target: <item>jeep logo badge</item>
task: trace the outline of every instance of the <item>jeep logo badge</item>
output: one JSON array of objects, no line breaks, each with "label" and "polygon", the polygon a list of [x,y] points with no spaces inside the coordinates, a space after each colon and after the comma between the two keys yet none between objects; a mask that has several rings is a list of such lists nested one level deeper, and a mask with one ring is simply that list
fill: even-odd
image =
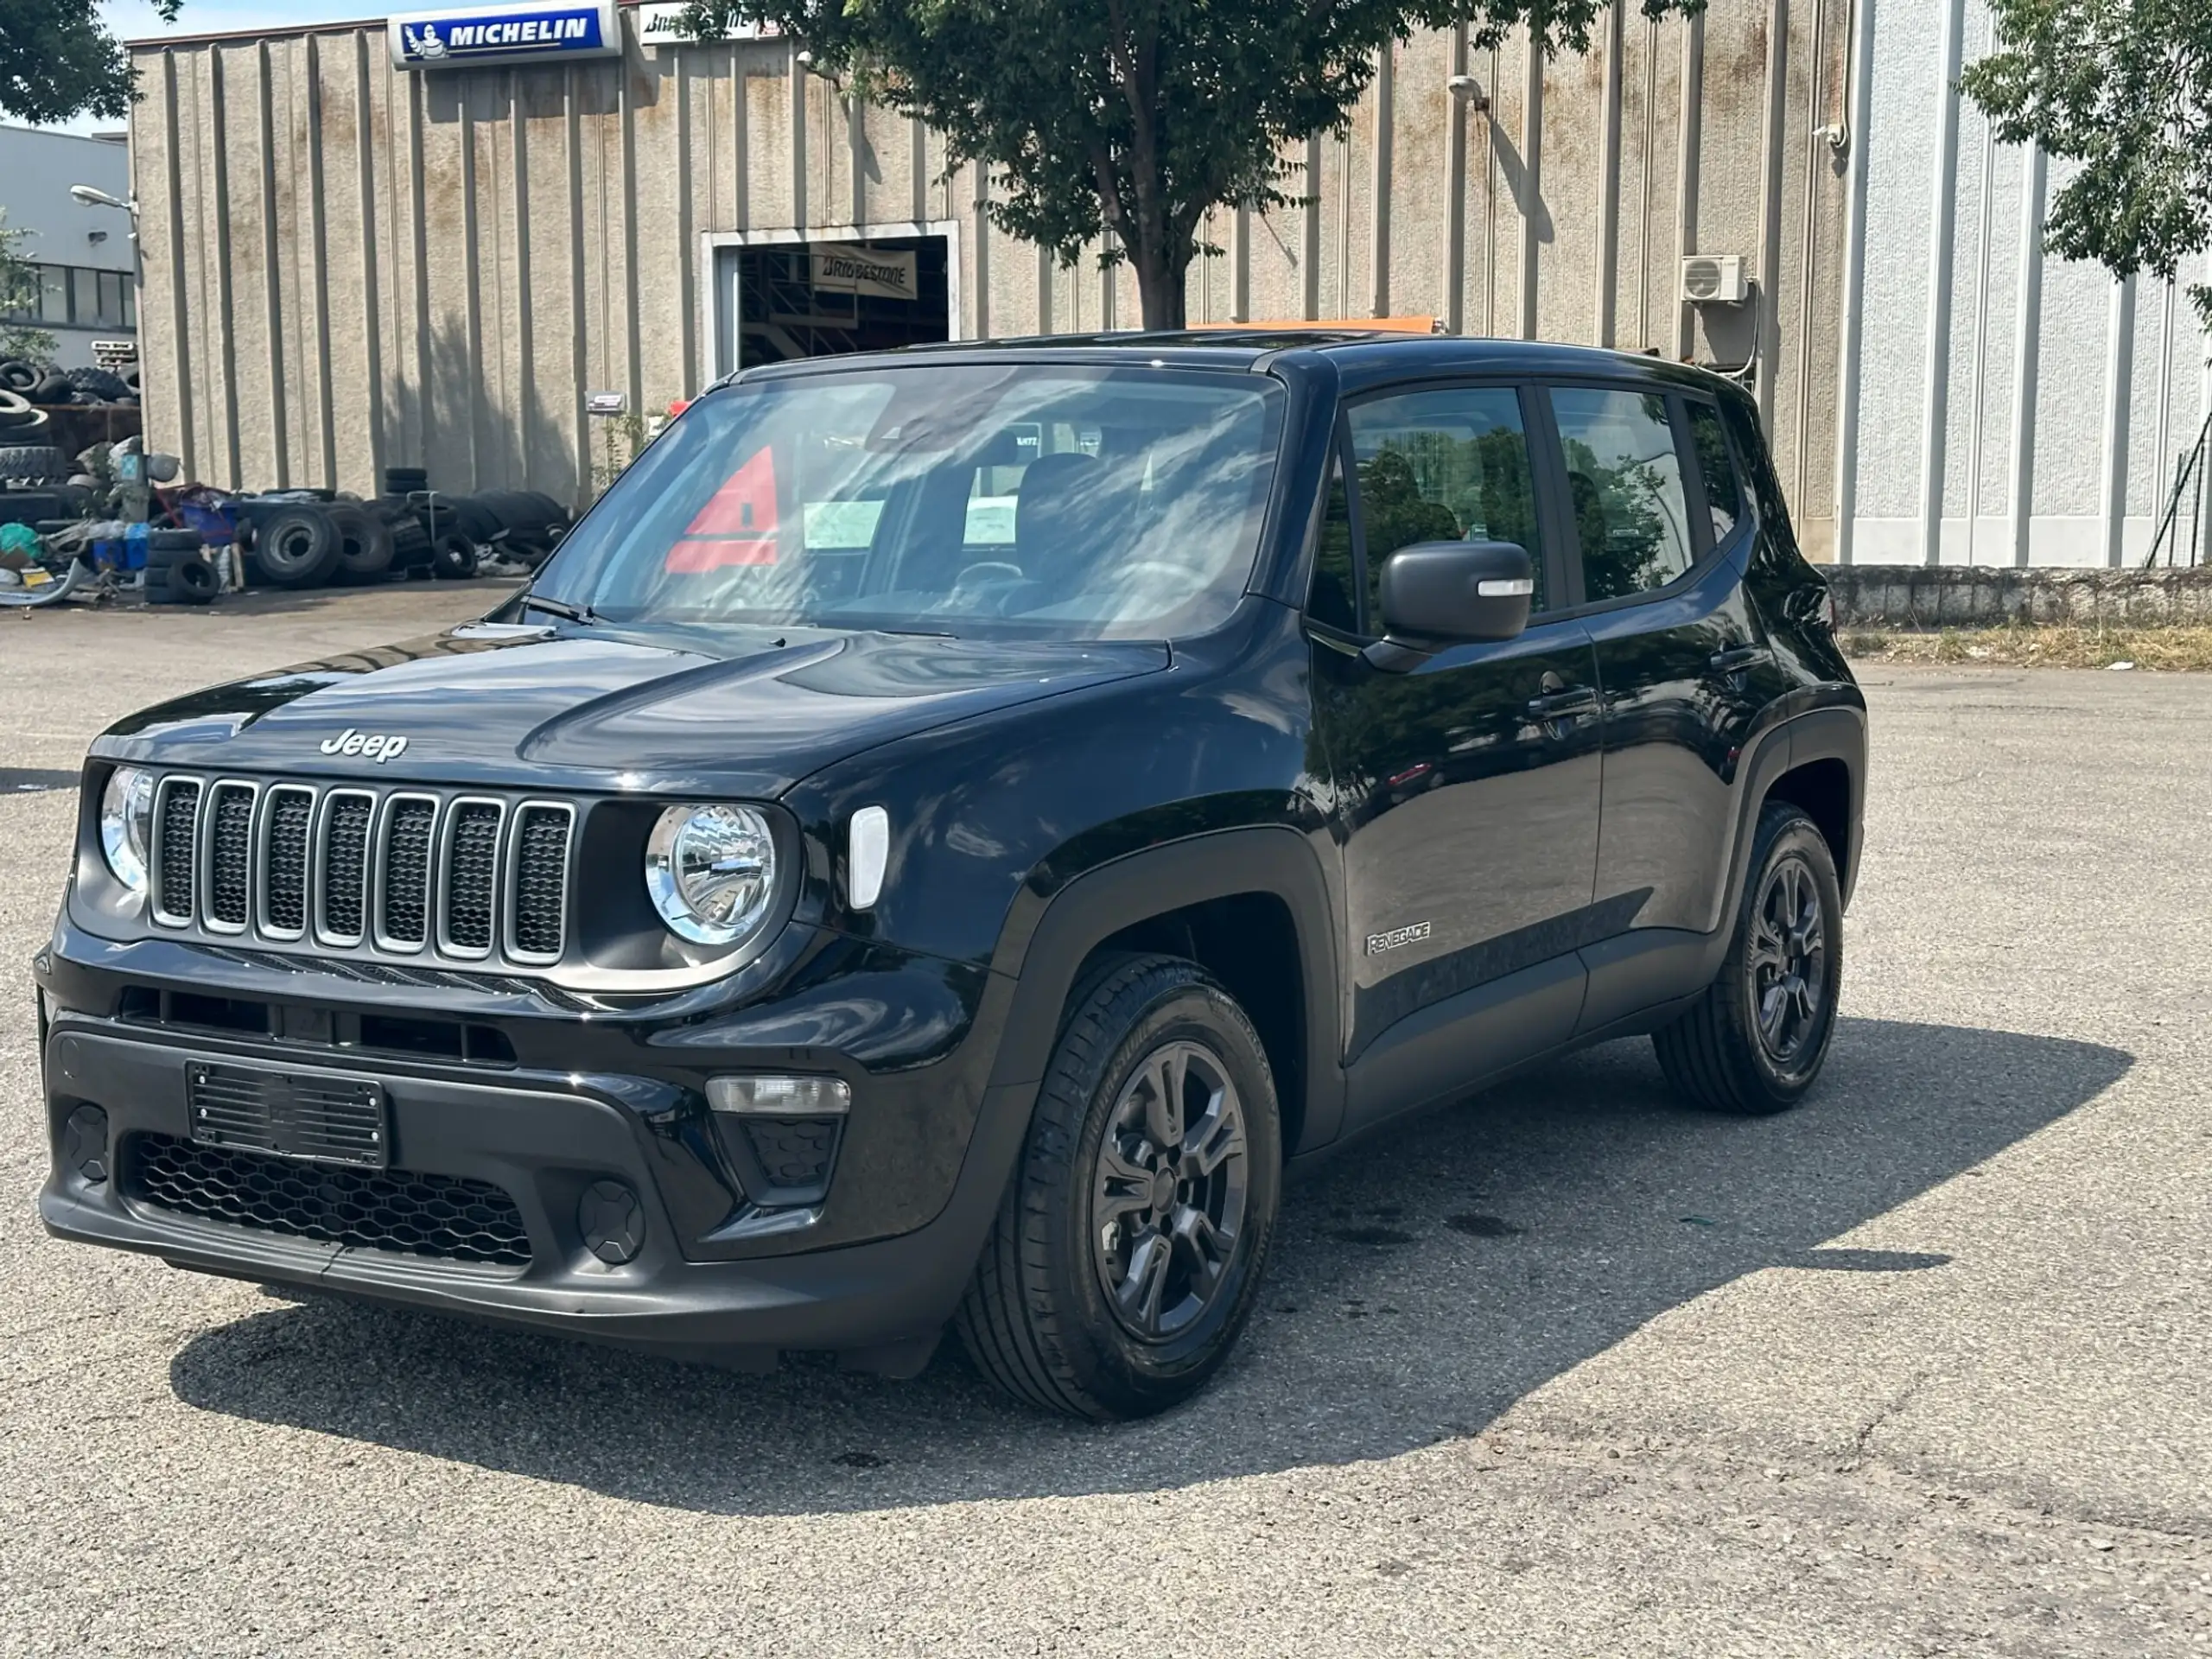
[{"label": "jeep logo badge", "polygon": [[339,735],[324,741],[318,747],[324,755],[359,756],[384,763],[401,754],[408,747],[409,738],[399,734],[372,734],[348,728]]}]

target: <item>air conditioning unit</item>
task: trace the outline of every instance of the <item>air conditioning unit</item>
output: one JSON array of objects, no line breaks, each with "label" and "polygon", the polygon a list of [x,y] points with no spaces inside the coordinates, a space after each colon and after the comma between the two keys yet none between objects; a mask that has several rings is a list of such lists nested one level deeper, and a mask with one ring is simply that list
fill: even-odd
[{"label": "air conditioning unit", "polygon": [[1745,260],[1743,256],[1695,254],[1683,257],[1681,270],[1681,298],[1691,303],[1742,304],[1749,298],[1749,284],[1745,273]]}]

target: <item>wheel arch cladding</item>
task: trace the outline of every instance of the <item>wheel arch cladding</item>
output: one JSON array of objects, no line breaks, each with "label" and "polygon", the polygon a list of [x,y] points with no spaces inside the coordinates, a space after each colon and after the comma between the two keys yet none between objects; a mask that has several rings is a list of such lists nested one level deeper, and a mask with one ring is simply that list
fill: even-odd
[{"label": "wheel arch cladding", "polygon": [[1029,1083],[1043,1076],[1069,996],[1089,963],[1104,951],[1154,950],[1196,959],[1247,1009],[1274,1071],[1287,1154],[1333,1137],[1342,1116],[1335,933],[1321,865],[1304,835],[1286,827],[1211,833],[1123,856],[1078,877],[1032,913],[1010,924],[994,968],[1017,982],[993,1078],[995,1084]]},{"label": "wheel arch cladding", "polygon": [[1767,793],[1767,800],[1786,802],[1800,807],[1810,817],[1830,850],[1842,892],[1849,893],[1854,862],[1852,833],[1853,817],[1853,792],[1852,768],[1842,758],[1829,756],[1796,765],[1777,779]]}]

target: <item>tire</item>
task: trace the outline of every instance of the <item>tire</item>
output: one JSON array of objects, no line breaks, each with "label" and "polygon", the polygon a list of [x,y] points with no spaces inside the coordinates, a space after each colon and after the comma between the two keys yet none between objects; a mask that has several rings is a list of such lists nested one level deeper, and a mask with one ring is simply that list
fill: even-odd
[{"label": "tire", "polygon": [[383,472],[383,493],[388,496],[403,496],[428,489],[428,469],[420,467],[389,467]]},{"label": "tire", "polygon": [[[1841,897],[1832,853],[1810,817],[1795,805],[1776,802],[1762,809],[1735,931],[1717,979],[1687,1012],[1653,1035],[1660,1066],[1676,1091],[1708,1109],[1743,1115],[1770,1115],[1796,1106],[1817,1079],[1833,1036],[1842,980]],[[1788,925],[1793,916],[1818,924],[1815,933]]]},{"label": "tire", "polygon": [[124,385],[129,396],[134,399],[143,395],[143,377],[141,365],[135,362],[118,371],[118,378]]},{"label": "tire", "polygon": [[0,448],[0,481],[20,485],[36,486],[64,482],[72,474],[67,460],[56,448],[43,445],[12,445]]},{"label": "tire", "polygon": [[380,576],[391,568],[396,552],[390,528],[378,513],[357,503],[340,502],[325,510],[338,539],[337,570],[343,580],[371,580]]},{"label": "tire", "polygon": [[289,588],[308,588],[325,583],[337,568],[340,554],[340,537],[326,508],[320,505],[300,504],[285,507],[260,518],[253,539],[253,554],[264,577],[273,586]]},{"label": "tire", "polygon": [[478,556],[475,543],[457,530],[448,530],[434,538],[430,563],[432,576],[442,580],[472,579],[477,575]]},{"label": "tire", "polygon": [[96,367],[80,367],[67,371],[64,377],[70,386],[78,391],[88,394],[97,402],[112,401],[128,394],[130,388],[121,378],[111,372]]},{"label": "tire", "polygon": [[450,512],[461,531],[473,542],[480,545],[490,543],[505,527],[498,517],[472,495],[443,497],[438,504],[441,512]]},{"label": "tire", "polygon": [[148,603],[181,604],[203,604],[212,601],[220,591],[220,576],[213,564],[198,552],[175,555],[167,565],[156,566],[149,560],[145,576],[145,591]]},{"label": "tire", "polygon": [[40,404],[65,405],[75,401],[76,390],[66,376],[57,373],[48,373],[37,383],[29,394],[32,401]]},{"label": "tire", "polygon": [[13,431],[33,423],[35,417],[42,423],[42,413],[35,409],[30,399],[22,391],[11,387],[0,387],[0,430]]},{"label": "tire", "polygon": [[[955,1323],[975,1365],[1009,1395],[1046,1410],[1102,1421],[1134,1419],[1165,1410],[1192,1396],[1224,1363],[1256,1301],[1280,1198],[1282,1152],[1273,1078],[1255,1031],[1238,1004],[1196,963],[1168,956],[1118,957],[1077,988],[1059,1034],[1022,1152]],[[1150,1107],[1161,1059],[1181,1061],[1185,1107],[1205,1101],[1201,1116],[1181,1116],[1187,1173],[1203,1140],[1219,1154],[1197,1193],[1150,1149],[1172,1141]],[[1191,1248],[1203,1213],[1210,1236],[1230,1238],[1209,1289],[1194,1266],[1206,1254]],[[1184,1242],[1167,1243],[1157,1224],[1163,1212],[1175,1217]],[[1225,1118],[1242,1132],[1232,1147],[1218,1139]],[[1156,1282],[1152,1297],[1123,1293]]]},{"label": "tire", "polygon": [[16,394],[29,393],[44,377],[45,372],[43,368],[23,359],[11,358],[0,360],[0,389]]}]

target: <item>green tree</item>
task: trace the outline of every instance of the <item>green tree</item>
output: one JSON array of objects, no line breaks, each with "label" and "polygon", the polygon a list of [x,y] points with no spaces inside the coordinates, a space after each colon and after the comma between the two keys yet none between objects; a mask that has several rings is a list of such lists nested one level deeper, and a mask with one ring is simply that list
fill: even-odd
[{"label": "green tree", "polygon": [[[119,42],[105,29],[94,0],[0,0],[0,114],[30,124],[54,124],[84,113],[119,119],[126,115],[132,95],[130,70]],[[175,20],[181,0],[155,0],[156,9],[166,22]]]},{"label": "green tree", "polygon": [[[2079,163],[2080,169],[2051,201],[2045,246],[2057,257],[2097,260],[2118,277],[2147,269],[2162,280],[2173,281],[2183,261],[2212,244],[2212,0],[1990,0],[1995,51],[1965,71],[1961,86],[2006,143],[2036,143],[2052,156]],[[2212,328],[2212,284],[2193,284],[2189,296],[2206,326]]]},{"label": "green tree", "polygon": [[[804,41],[817,68],[846,79],[854,92],[923,120],[945,136],[953,165],[981,161],[998,181],[989,215],[1003,229],[1074,264],[1086,247],[1110,236],[1106,258],[1132,264],[1147,328],[1184,325],[1185,278],[1206,213],[1217,205],[1289,206],[1285,147],[1315,132],[1342,130],[1375,73],[1378,52],[1416,29],[1467,22],[1484,49],[1525,25],[1545,53],[1586,50],[1602,0],[690,0],[684,26],[700,38],[721,38],[742,23],[767,23]],[[1647,16],[1701,11],[1706,0],[1637,0]]]},{"label": "green tree", "polygon": [[37,313],[41,291],[40,274],[35,265],[19,253],[19,247],[31,232],[6,224],[4,210],[0,208],[0,358],[22,358],[41,362],[50,359],[56,346],[53,336],[41,328],[10,321],[10,316]]}]

